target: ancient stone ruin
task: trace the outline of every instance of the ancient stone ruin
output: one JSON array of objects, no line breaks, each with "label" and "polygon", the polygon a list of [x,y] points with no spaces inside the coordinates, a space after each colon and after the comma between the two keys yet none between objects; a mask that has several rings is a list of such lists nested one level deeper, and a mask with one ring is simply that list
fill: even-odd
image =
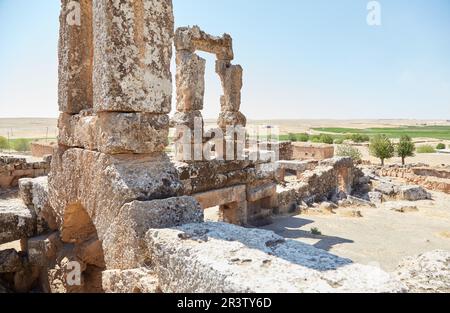
[{"label": "ancient stone ruin", "polygon": [[[243,67],[231,63],[234,57],[231,36],[213,37],[196,26],[174,29],[172,0],[138,0],[130,1],[80,0],[81,23],[77,26],[66,22],[70,12],[67,0],[62,0],[59,52],[59,105],[60,109],[58,147],[54,150],[49,177],[20,179],[20,199],[0,200],[0,245],[20,239],[21,252],[11,249],[0,251],[0,290],[54,292],[383,292],[400,292],[413,290],[406,268],[400,279],[376,267],[357,264],[306,244],[280,237],[272,232],[251,228],[269,223],[273,214],[293,212],[305,202],[340,201],[368,185],[365,174],[348,158],[336,158],[319,161],[253,160],[246,151],[235,148],[245,144],[245,139],[228,130],[229,126],[245,127],[246,119],[240,112]],[[216,71],[224,87],[218,126],[224,136],[204,129],[201,111],[203,107],[205,60],[196,55],[196,50],[216,54]],[[175,42],[177,70],[176,77],[177,111],[171,122],[172,78],[170,68],[173,41]],[[170,124],[176,128],[176,155],[173,159],[166,153]],[[219,206],[219,222],[204,222],[204,209]],[[233,150],[232,160],[219,158],[220,151]],[[286,181],[286,171],[295,171],[296,182]],[[205,159],[204,150],[212,153]],[[196,150],[202,151],[199,159]]]}]

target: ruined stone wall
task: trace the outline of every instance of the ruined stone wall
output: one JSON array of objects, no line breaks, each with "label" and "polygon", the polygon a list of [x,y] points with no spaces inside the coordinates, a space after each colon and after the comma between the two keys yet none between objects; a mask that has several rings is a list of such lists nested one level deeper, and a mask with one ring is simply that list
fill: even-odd
[{"label": "ruined stone wall", "polygon": [[[278,213],[282,214],[294,212],[300,203],[304,202],[309,203],[327,201],[336,201],[351,194],[359,182],[363,174],[359,169],[355,167],[351,158],[347,158],[337,157],[338,158],[329,159],[319,162],[318,166],[311,170],[301,171],[298,176],[298,180],[278,186],[277,190],[279,206]],[[310,166],[307,164],[301,164],[304,166]]]},{"label": "ruined stone wall", "polygon": [[305,160],[310,159],[319,160],[323,160],[331,158],[334,156],[334,146],[332,145],[319,144],[303,143],[293,143],[293,160]]},{"label": "ruined stone wall", "polygon": [[[175,164],[180,178],[183,185],[183,193],[194,196],[200,203],[203,209],[218,206],[222,206],[221,212],[223,213],[222,220],[231,223],[239,225],[248,225],[265,224],[270,223],[270,219],[272,215],[272,211],[277,205],[273,170],[266,170],[264,162],[242,161],[221,161],[216,160],[207,162],[197,162],[189,163],[179,162]],[[266,202],[261,202],[264,198]]]},{"label": "ruined stone wall", "polygon": [[450,194],[450,171],[444,169],[428,168],[421,167],[417,168],[412,167],[386,167],[382,168],[378,171],[380,176],[384,176],[393,177],[404,179],[408,182],[414,184],[422,186],[430,190],[438,191]]},{"label": "ruined stone wall", "polygon": [[[245,185],[231,186],[229,190],[214,190],[222,202],[224,219],[239,220],[235,206],[252,210],[259,205],[270,201],[274,191],[272,171],[262,168],[266,165],[241,162],[200,166],[191,164],[177,169],[164,153],[165,121],[170,108],[170,60],[173,25],[172,4],[170,0],[86,0],[72,1],[62,0],[60,46],[60,71],[59,100],[61,112],[59,146],[54,154],[47,187],[46,180],[21,180],[21,198],[5,205],[0,200],[0,243],[21,239],[23,254],[13,250],[0,251],[0,279],[7,278],[16,292],[28,292],[36,285],[41,286],[40,292],[231,292],[403,292],[408,290],[405,285],[378,268],[356,264],[297,241],[284,239],[271,232],[221,223],[203,223],[203,212],[197,200],[189,196],[180,196],[187,180],[200,191],[207,182],[194,180],[214,169],[213,186],[226,186],[229,173],[245,170],[251,179]],[[348,189],[356,175],[347,159],[327,160],[321,164],[325,174],[321,176],[339,190]],[[210,38],[200,31],[192,41],[200,47],[226,58],[229,38]],[[82,277],[78,284],[67,284],[67,272],[73,262],[79,264]],[[69,13],[75,3],[81,7],[81,25],[66,24]],[[38,238],[37,226],[39,218],[45,220],[50,230]],[[213,198],[196,193],[196,197],[205,204]],[[226,106],[236,100],[235,95],[224,95]],[[313,174],[308,181],[323,183]],[[329,169],[342,180],[329,176]]]},{"label": "ruined stone wall", "polygon": [[[198,150],[203,151],[204,145],[211,145],[216,153],[220,153],[223,159],[228,149],[233,148],[236,153],[238,143],[244,145],[244,139],[237,139],[234,134],[227,133],[228,127],[246,127],[246,117],[240,112],[243,69],[240,65],[235,65],[231,63],[234,57],[231,35],[225,34],[221,37],[212,36],[201,30],[197,25],[193,27],[181,27],[176,30],[175,39],[177,72],[176,76],[177,98],[177,111],[174,116],[172,122],[176,129],[175,141],[176,151],[176,160],[181,161],[199,161],[203,160],[203,155],[195,156],[193,142],[202,147]],[[212,138],[205,138],[203,117],[201,113],[204,103],[205,82],[204,81],[206,60],[197,55],[195,51],[202,51],[215,54],[216,58],[216,72],[220,78],[224,94],[220,98],[221,111],[217,123],[223,135],[219,136],[214,131],[210,134]],[[199,121],[196,126],[201,129],[195,129],[195,120]],[[186,155],[186,151],[191,149],[190,154]],[[190,130],[190,136],[185,133]],[[235,153],[234,161],[238,159]]]},{"label": "ruined stone wall", "polygon": [[102,291],[101,274],[104,270],[121,270],[138,268],[148,262],[149,256],[141,242],[148,228],[169,227],[188,222],[199,222],[203,220],[203,213],[195,199],[188,197],[181,197],[182,185],[178,178],[178,173],[165,152],[168,143],[169,121],[168,114],[171,110],[172,82],[170,67],[174,28],[172,2],[168,0],[130,0],[118,2],[101,0],[88,1],[78,1],[81,8],[81,25],[67,24],[67,1],[62,1],[59,53],[60,57],[59,68],[60,110],[58,148],[54,155],[49,180],[49,202],[54,211],[63,250],[57,252],[59,256],[47,271],[56,275],[53,280],[57,279],[63,265],[60,261],[64,255],[82,264],[83,274],[83,283],[79,291]]},{"label": "ruined stone wall", "polygon": [[15,187],[17,187],[19,179],[26,177],[33,178],[47,175],[50,170],[50,162],[51,158],[47,158],[41,161],[33,161],[29,162],[24,158],[19,158],[12,156],[0,156],[0,187],[5,189]]},{"label": "ruined stone wall", "polygon": [[48,155],[52,155],[54,150],[56,147],[56,145],[54,144],[35,143],[31,143],[30,145],[31,153],[33,157],[43,157]]}]

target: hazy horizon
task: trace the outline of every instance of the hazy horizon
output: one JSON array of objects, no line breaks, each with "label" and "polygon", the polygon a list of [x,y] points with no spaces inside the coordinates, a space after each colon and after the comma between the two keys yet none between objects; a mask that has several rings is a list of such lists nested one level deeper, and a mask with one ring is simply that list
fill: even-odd
[{"label": "hazy horizon", "polygon": [[[195,24],[211,34],[231,33],[234,41],[235,63],[244,66],[244,85],[242,97],[242,111],[251,120],[450,120],[450,7],[450,2],[443,0],[422,1],[416,0],[380,1],[382,26],[370,26],[366,23],[368,0],[346,0],[338,2],[286,0],[282,2],[253,0],[241,1],[174,0],[176,27]],[[57,47],[60,4],[58,0],[0,0],[0,118],[54,118],[58,117],[57,92]],[[214,119],[220,111],[219,97],[221,92],[220,83],[214,72],[214,57],[201,53],[207,60],[206,88],[204,115],[206,119]],[[210,12],[221,12],[220,16]]]}]

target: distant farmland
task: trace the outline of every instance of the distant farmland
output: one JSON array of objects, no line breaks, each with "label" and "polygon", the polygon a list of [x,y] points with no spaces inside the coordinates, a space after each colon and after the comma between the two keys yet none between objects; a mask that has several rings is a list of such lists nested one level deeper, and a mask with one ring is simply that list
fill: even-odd
[{"label": "distant farmland", "polygon": [[446,140],[450,140],[450,126],[406,126],[408,127],[386,128],[368,128],[364,129],[346,128],[314,128],[315,131],[319,132],[335,134],[362,134],[372,136],[379,134],[384,134],[392,138],[398,138],[404,135],[408,135],[413,138],[429,138]]}]

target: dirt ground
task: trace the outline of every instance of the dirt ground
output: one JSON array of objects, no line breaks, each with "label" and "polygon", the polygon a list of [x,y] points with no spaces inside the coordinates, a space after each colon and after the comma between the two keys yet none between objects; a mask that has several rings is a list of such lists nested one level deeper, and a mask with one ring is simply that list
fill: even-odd
[{"label": "dirt ground", "polygon": [[[359,128],[361,129],[373,127],[394,127],[407,126],[430,125],[449,125],[450,122],[442,120],[383,120],[379,119],[369,120],[340,120],[312,119],[308,120],[304,119],[294,119],[290,120],[249,120],[247,125],[254,126],[262,125],[266,126],[269,125],[279,127],[280,134],[299,133],[311,131],[312,128],[329,127]],[[0,118],[0,136],[6,136],[10,132],[14,138],[46,138],[48,128],[48,136],[55,139],[57,130],[57,119],[53,118]],[[205,127],[216,127],[216,119],[205,119]]]},{"label": "dirt ground", "polygon": [[51,118],[0,118],[0,136],[12,139],[17,138],[56,138],[57,134],[57,119]]},{"label": "dirt ground", "polygon": [[[438,249],[450,251],[450,195],[433,192],[433,200],[429,200],[414,202],[387,202],[378,208],[355,208],[337,209],[335,215],[303,215],[275,218],[273,224],[263,228],[275,232],[283,237],[300,241],[328,251],[339,256],[347,258],[359,263],[377,265],[388,271],[394,271],[397,265],[403,258]],[[400,213],[392,210],[391,205],[397,206],[401,204],[418,207],[418,212]],[[316,228],[322,232],[322,236],[315,236],[311,234],[311,228]],[[352,211],[360,211],[363,217],[353,217]]]},{"label": "dirt ground", "polygon": [[[406,159],[406,162],[410,164],[413,163],[422,163],[427,164],[431,166],[450,166],[450,154],[436,153],[431,153],[422,154],[416,153],[414,157],[410,157]],[[358,149],[361,152],[363,160],[369,160],[373,164],[380,164],[380,160],[370,155],[368,146],[359,146]],[[396,157],[385,161],[387,165],[388,164],[401,164],[401,158]]]}]

